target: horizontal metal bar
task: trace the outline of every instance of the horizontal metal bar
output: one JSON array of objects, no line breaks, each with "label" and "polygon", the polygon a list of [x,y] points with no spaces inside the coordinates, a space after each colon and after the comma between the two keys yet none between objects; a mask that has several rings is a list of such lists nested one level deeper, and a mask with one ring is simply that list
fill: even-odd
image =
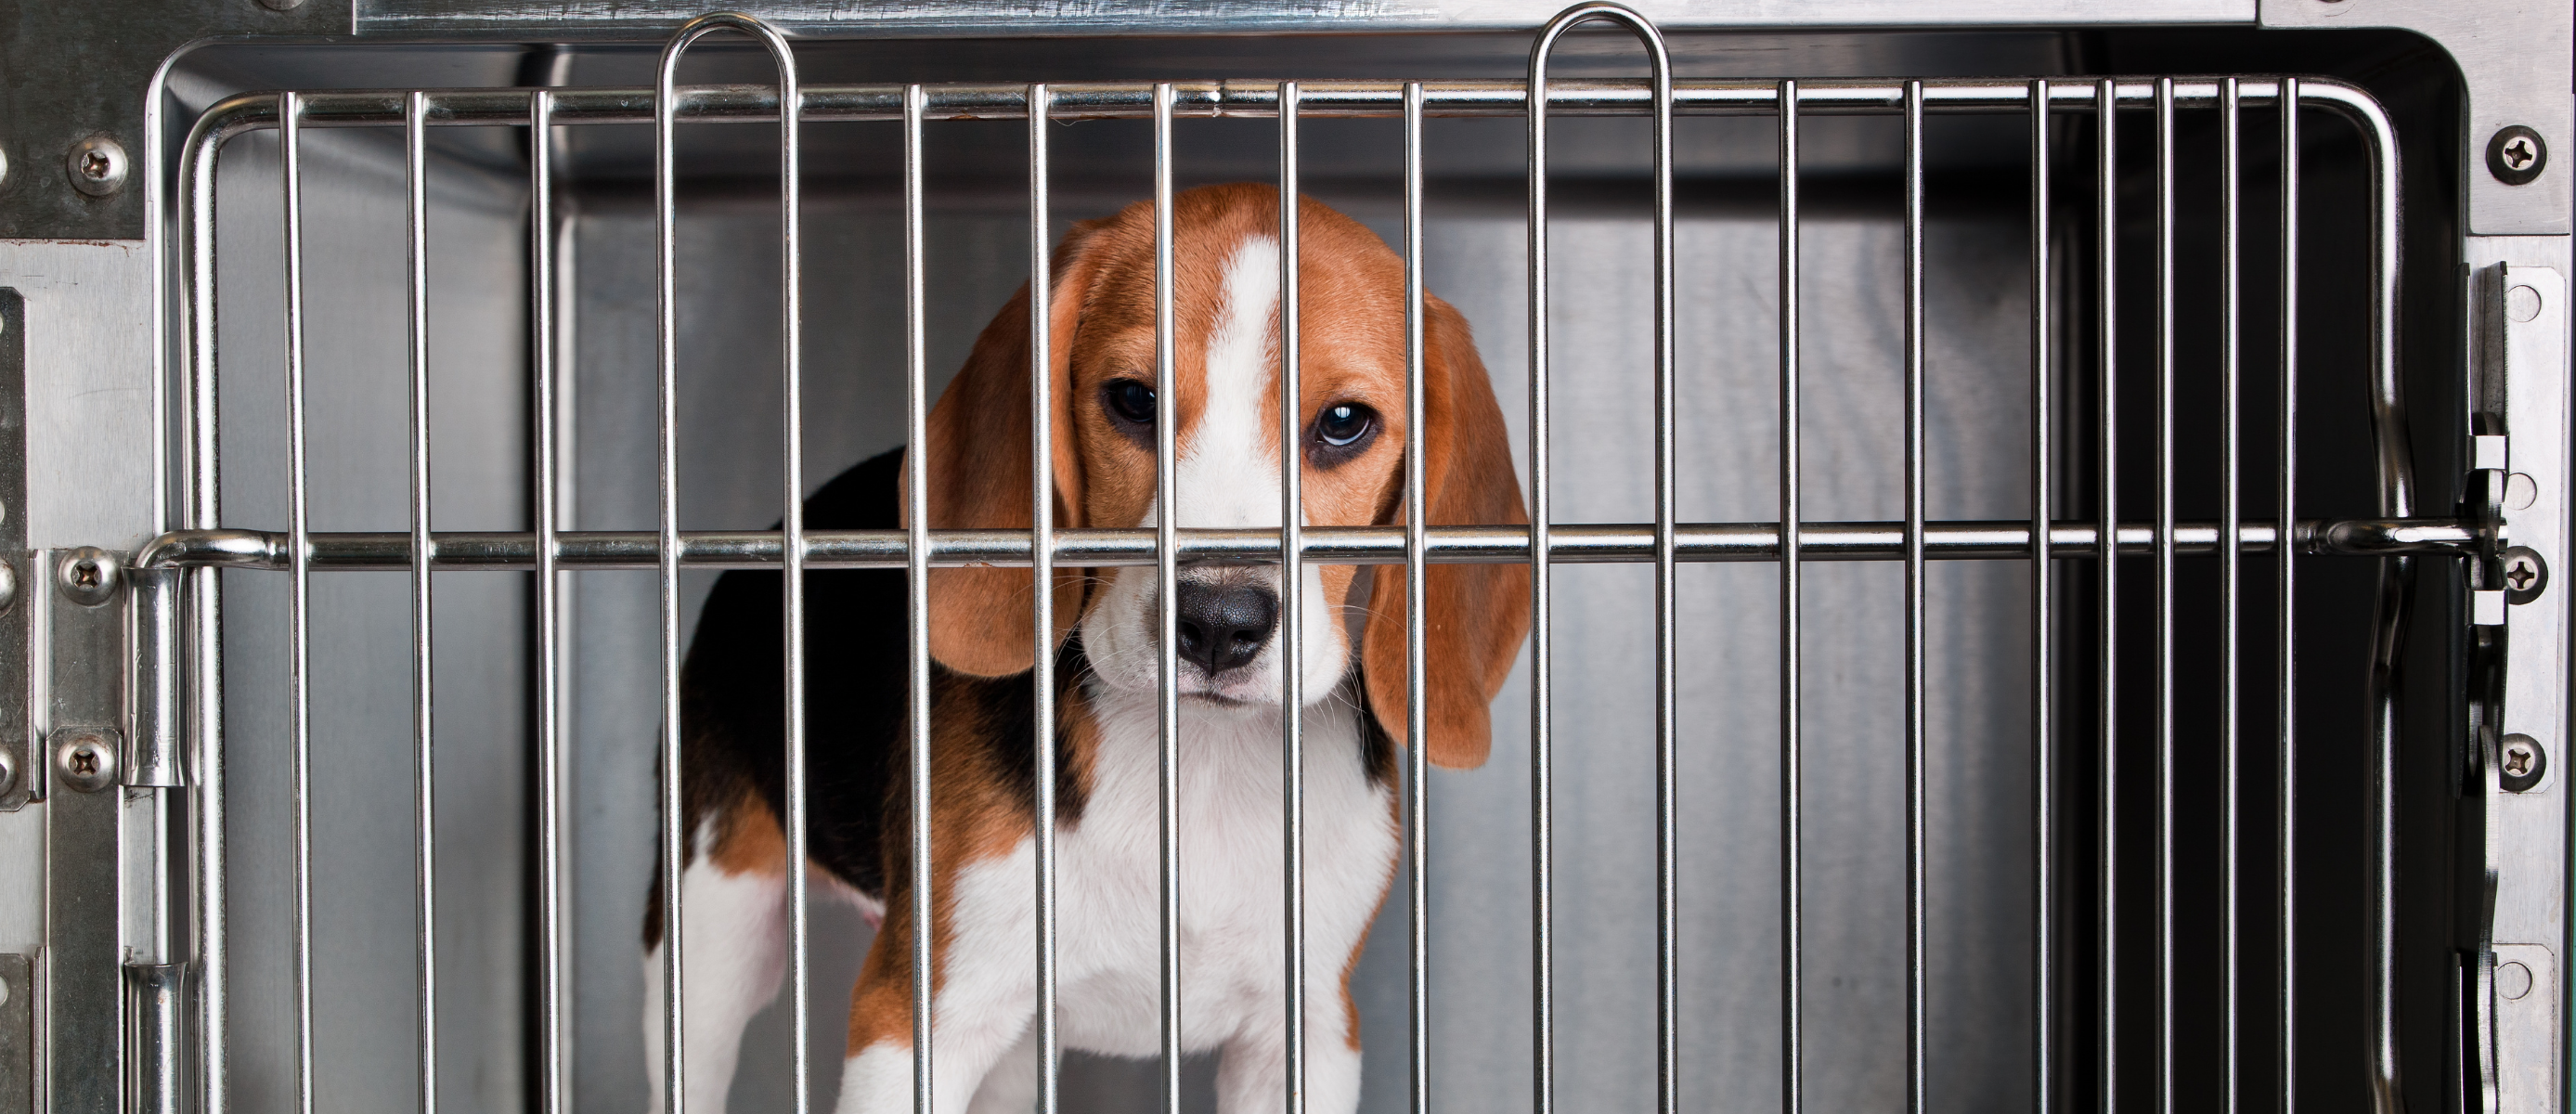
[{"label": "horizontal metal bar", "polygon": [[[1176,117],[1276,118],[1279,91],[1274,81],[1218,80],[1173,83]],[[1550,79],[1547,108],[1551,115],[1650,115],[1654,109],[1651,82],[1634,79]],[[1520,117],[1528,111],[1525,82],[1504,80],[1424,81],[1424,115],[1444,117]],[[1076,82],[1050,85],[1052,119],[1150,118],[1154,82]],[[1301,82],[1300,111],[1308,117],[1392,117],[1402,115],[1404,81],[1340,81]],[[752,85],[686,86],[677,93],[677,119],[695,123],[771,123],[778,117],[775,87]],[[902,118],[903,85],[807,85],[800,93],[806,122],[898,121]],[[930,120],[1026,119],[1027,85],[991,82],[924,85]],[[647,124],[653,120],[653,88],[564,88],[556,91],[552,125]],[[427,91],[430,125],[526,125],[530,112],[527,89],[500,88]],[[1769,115],[1777,112],[1778,84],[1767,80],[1673,81],[1674,112],[1685,115]],[[303,95],[302,127],[356,127],[400,124],[407,90],[311,92]],[[1795,97],[1801,114],[1895,114],[1904,111],[1904,81],[1797,82]],[[1923,102],[1926,112],[2028,112],[2029,83],[1984,80],[1925,80]],[[244,93],[209,107],[204,125],[226,135],[276,126],[276,93]],[[2175,103],[2185,107],[2216,107],[2222,83],[2215,79],[2176,80]],[[2050,84],[2050,107],[2070,111],[2093,107],[2096,83]],[[2144,109],[2153,106],[2155,85],[2144,80],[2116,82],[2115,104]],[[2278,81],[2242,80],[2240,100],[2247,107],[2270,105],[2277,95]],[[2329,79],[2305,79],[2299,87],[2310,96],[2341,88]]]},{"label": "horizontal metal bar", "polygon": [[[1068,4],[1039,0],[952,0],[859,6],[844,0],[749,0],[741,8],[803,42],[815,39],[1197,36],[1500,32],[1526,35],[1555,16],[1562,0],[1414,0],[1404,4],[1180,3],[1128,0]],[[2256,19],[2256,0],[2135,0],[2114,4],[2073,0],[1983,0],[1968,4],[1931,5],[1901,0],[1766,0],[1762,3],[1653,3],[1638,6],[1664,32],[1827,28],[1839,30],[2214,24],[2252,26]],[[416,41],[613,42],[655,37],[706,7],[701,0],[357,0],[348,24],[360,38]]]},{"label": "horizontal metal bar", "polygon": [[[2473,554],[2477,541],[2472,527],[2453,519],[2300,521],[2293,540],[2302,554]],[[137,553],[136,567],[286,568],[287,534],[244,530],[188,530],[165,534]],[[1558,525],[1549,530],[1554,564],[1645,563],[1655,559],[1652,524]],[[1678,560],[1695,563],[1777,561],[1779,528],[1773,523],[1701,523],[1676,526]],[[1800,551],[1807,561],[1904,559],[1903,522],[1821,522],[1800,525]],[[2028,558],[2032,527],[2025,521],[1951,521],[1926,524],[1927,556],[1938,560]],[[431,561],[436,569],[533,570],[538,544],[533,533],[441,532],[433,536]],[[904,568],[907,542],[903,530],[817,531],[806,532],[806,565],[812,569]],[[1077,567],[1147,566],[1156,562],[1154,529],[1058,529],[1052,560]],[[1430,527],[1428,561],[1442,564],[1525,563],[1529,558],[1529,530],[1519,526]],[[1405,530],[1398,526],[1306,528],[1302,560],[1322,564],[1402,564]],[[683,532],[678,561],[693,568],[756,569],[781,565],[785,546],[779,532]],[[560,568],[650,570],[657,567],[657,533],[648,531],[557,533]],[[314,569],[395,571],[410,568],[410,534],[394,532],[313,533]],[[1025,567],[1032,561],[1028,530],[944,530],[931,532],[932,565]],[[1280,553],[1276,529],[1183,529],[1178,557],[1187,563],[1275,564]],[[2100,530],[2093,524],[2065,522],[2050,528],[2052,553],[2067,558],[2098,555]],[[2218,526],[2203,521],[2177,527],[2177,552],[2204,555],[2218,551]],[[2151,524],[2120,525],[2116,544],[2123,555],[2154,552]],[[2248,521],[2237,531],[2244,552],[2269,552],[2276,540],[2274,523]]]}]

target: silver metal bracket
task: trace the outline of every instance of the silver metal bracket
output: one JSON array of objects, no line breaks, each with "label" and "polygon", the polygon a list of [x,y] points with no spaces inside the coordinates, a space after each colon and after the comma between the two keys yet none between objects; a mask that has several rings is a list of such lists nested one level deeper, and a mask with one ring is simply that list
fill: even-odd
[{"label": "silver metal bracket", "polygon": [[2499,262],[2475,271],[2472,295],[2476,372],[2472,379],[2473,456],[2468,513],[2490,524],[2472,571],[2472,607],[2488,601],[2498,625],[2479,628],[2472,640],[2484,680],[2477,687],[2480,776],[2471,782],[2482,807],[2490,908],[2469,1009],[2498,1114],[2556,1114],[2563,1085],[2565,900],[2568,836],[2565,788],[2569,609],[2564,591],[2549,589],[2547,570],[2563,565],[2568,534],[2566,284],[2560,269]]},{"label": "silver metal bracket", "polygon": [[150,895],[140,881],[161,864],[129,862],[129,844],[148,854],[156,840],[128,838],[129,812],[142,811],[147,826],[158,795],[130,806],[123,771],[131,767],[124,746],[129,645],[122,556],[93,547],[44,551],[39,586],[44,615],[46,766],[51,788],[44,809],[47,848],[45,986],[45,1110],[50,1114],[123,1114],[125,1105],[130,925],[129,900]]},{"label": "silver metal bracket", "polygon": [[[2570,101],[2571,6],[2562,0],[2493,0],[2481,4],[2450,0],[2259,0],[2258,21],[2264,28],[2401,28],[2424,36],[2444,49],[2459,67],[2466,90],[2466,142],[2461,144],[2459,171],[2465,186],[2464,208],[2470,232],[2483,236],[2569,233],[2571,188],[2576,178],[2576,102]],[[2530,176],[2490,168],[2490,147],[2517,137],[2534,146],[2527,156],[2539,162]]]}]

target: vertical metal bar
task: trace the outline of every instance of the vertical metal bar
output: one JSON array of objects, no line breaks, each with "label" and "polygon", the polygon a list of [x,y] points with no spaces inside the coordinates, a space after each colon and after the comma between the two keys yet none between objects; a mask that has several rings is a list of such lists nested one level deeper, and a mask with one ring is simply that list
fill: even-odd
[{"label": "vertical metal bar", "polygon": [[1924,461],[1924,223],[1923,84],[1917,79],[1905,83],[1904,246],[1903,334],[1905,387],[1904,501],[1905,509],[1905,680],[1907,913],[1907,1114],[1922,1114],[1927,1109],[1926,986],[1925,728],[1926,724],[1926,511]]},{"label": "vertical metal bar", "polygon": [[1409,879],[1410,1095],[1413,1114],[1426,1114],[1428,1107],[1427,872],[1426,819],[1429,738],[1425,700],[1427,605],[1427,527],[1425,442],[1428,430],[1425,400],[1422,159],[1423,86],[1417,80],[1404,86],[1404,295],[1406,340],[1405,435],[1406,691],[1407,756],[1405,833]]},{"label": "vertical metal bar", "polygon": [[2240,737],[2239,626],[2243,532],[2234,526],[2241,521],[2240,370],[2241,131],[2239,78],[2223,78],[2220,89],[2220,369],[2221,473],[2219,518],[2228,541],[2218,546],[2220,715],[2221,841],[2224,1112],[2237,1110],[2241,1067],[2240,971],[2239,770]]},{"label": "vertical metal bar", "polygon": [[557,386],[559,337],[553,185],[552,90],[538,89],[530,93],[530,294],[533,406],[533,527],[536,539],[534,595],[538,619],[536,690],[537,703],[540,962],[540,1108],[543,1114],[565,1114],[569,1110],[567,1066],[568,999],[563,846],[566,759],[561,719],[562,605],[557,571],[560,481],[557,436],[563,417]]},{"label": "vertical metal bar", "polygon": [[[2279,999],[2277,1058],[2281,1114],[2293,1114],[2296,1108],[2297,963],[2296,770],[2295,546],[2276,544],[2275,709],[2277,768],[2277,825]],[[2300,147],[2298,79],[2285,77],[2280,81],[2279,366],[2276,539],[2293,536],[2297,464],[2297,407]]]},{"label": "vertical metal bar", "polygon": [[1033,667],[1032,672],[1035,898],[1035,1019],[1038,1114],[1055,1114],[1059,1100],[1060,1039],[1057,1022],[1056,736],[1053,529],[1054,498],[1050,235],[1049,126],[1053,95],[1046,83],[1032,83],[1027,90],[1030,168],[1029,291],[1031,382]]},{"label": "vertical metal bar", "polygon": [[293,908],[290,920],[296,1033],[296,1111],[311,1114],[314,1108],[314,1036],[312,998],[312,893],[309,697],[311,570],[312,546],[307,493],[300,142],[302,101],[298,93],[280,93],[279,113],[281,170],[284,211],[285,334],[284,349],[288,414],[288,485],[290,594],[289,721],[290,773],[293,820]]},{"label": "vertical metal bar", "polygon": [[792,1111],[807,1114],[811,1107],[810,1020],[811,981],[807,859],[809,824],[806,693],[807,675],[804,485],[802,461],[801,141],[801,84],[792,53],[782,38],[762,27],[779,74],[781,207],[782,481],[782,598],[784,653],[784,847],[788,935],[789,1041]]},{"label": "vertical metal bar", "polygon": [[905,470],[907,543],[908,666],[910,755],[913,1083],[914,1114],[933,1114],[933,864],[931,838],[932,713],[930,677],[928,596],[929,548],[927,447],[926,298],[922,129],[927,96],[920,84],[905,87],[903,109],[903,188],[907,439],[913,465]]},{"label": "vertical metal bar", "polygon": [[2155,87],[2155,417],[2156,489],[2153,532],[2155,619],[2156,862],[2157,1095],[2159,1112],[2170,1114],[2174,1108],[2175,1054],[2174,857],[2174,733],[2175,589],[2174,320],[2174,84],[2171,78],[2158,78]]},{"label": "vertical metal bar", "polygon": [[698,32],[694,23],[677,34],[665,48],[658,70],[655,103],[654,201],[657,277],[657,570],[661,751],[660,850],[664,952],[663,1051],[664,1095],[670,1114],[686,1111],[682,872],[685,860],[681,785],[682,726],[679,693],[680,646],[677,451],[677,336],[675,166],[676,69],[681,53]]},{"label": "vertical metal bar", "polygon": [[[197,919],[199,1102],[200,1114],[224,1114],[229,1109],[228,1010],[228,856],[222,716],[219,570],[192,569],[186,599],[189,611],[188,730],[193,743],[197,793],[192,802],[196,858],[194,885]],[[220,480],[217,447],[215,188],[220,134],[200,126],[192,128],[183,150],[179,179],[184,185],[180,248],[186,264],[181,309],[185,316],[189,477],[185,526],[212,530],[220,521]]]},{"label": "vertical metal bar", "polygon": [[1282,572],[1280,594],[1283,760],[1283,870],[1287,998],[1284,1036],[1285,1114],[1305,1114],[1306,996],[1307,992],[1304,851],[1304,753],[1302,724],[1305,690],[1302,668],[1302,479],[1303,417],[1300,344],[1301,336],[1299,141],[1300,84],[1284,80],[1279,87],[1281,307],[1279,313]]},{"label": "vertical metal bar", "polygon": [[1177,493],[1175,485],[1177,406],[1174,295],[1172,154],[1173,84],[1161,81],[1153,91],[1154,307],[1156,406],[1157,703],[1158,707],[1159,929],[1160,1108],[1167,1114],[1179,1114],[1181,1051],[1178,941],[1177,696]]},{"label": "vertical metal bar", "polygon": [[[2370,1059],[2369,1084],[2376,1114],[2394,1114],[2401,1109],[2396,950],[2396,757],[2401,735],[2403,650],[2411,608],[2413,565],[2411,557],[2383,558],[2375,607],[2372,670],[2368,689],[2372,715],[2366,867],[2369,878],[2369,1000],[2364,1019]],[[2374,101],[2346,95],[2337,104],[2354,118],[2367,143],[2371,160],[2370,335],[2372,430],[2379,482],[2379,512],[2386,517],[2411,517],[2415,498],[2397,350],[2399,160],[2393,127]],[[2341,91],[2321,88],[2316,93],[2335,98]]]},{"label": "vertical metal bar", "polygon": [[[1658,253],[1658,392],[1660,401],[1669,387],[1670,303],[1670,64],[1660,35],[1650,20],[1620,4],[1594,0],[1563,10],[1544,27],[1533,44],[1526,85],[1527,139],[1525,154],[1528,197],[1529,460],[1531,539],[1531,837],[1533,968],[1533,1114],[1552,1114],[1555,1105],[1552,898],[1553,857],[1551,552],[1548,227],[1547,162],[1548,59],[1556,43],[1573,26],[1596,18],[1625,24],[1650,54],[1656,89]],[[1659,586],[1670,583],[1663,574],[1670,533],[1659,521],[1658,540]],[[1670,1071],[1666,1071],[1661,1093],[1669,1093]],[[1659,878],[1659,891],[1668,900],[1670,891]],[[1659,764],[1659,782],[1666,780],[1667,768]],[[1669,429],[1669,420],[1658,420],[1659,430]]]},{"label": "vertical metal bar", "polygon": [[2099,1027],[2097,1054],[2099,1065],[2098,1107],[2108,1114],[2118,1105],[2118,772],[2118,489],[2116,341],[2116,145],[2117,81],[2103,78],[2095,84],[2096,141],[2095,258],[2098,437],[2098,622],[2097,729],[2099,736],[2099,874],[2097,900]]},{"label": "vertical metal bar", "polygon": [[411,596],[416,898],[418,1089],[423,1114],[435,1114],[437,1107],[435,776],[433,742],[433,702],[431,464],[427,305],[426,93],[415,90],[406,94],[404,139],[407,174],[407,309],[410,403],[409,439]]},{"label": "vertical metal bar", "polygon": [[1656,690],[1658,1108],[1661,1114],[1679,1113],[1678,887],[1678,668],[1676,396],[1675,257],[1672,176],[1672,93],[1669,60],[1659,42],[1649,37],[1646,43],[1654,64],[1654,195],[1653,199],[1655,480]]},{"label": "vertical metal bar", "polygon": [[[665,1083],[671,1114],[682,1111],[683,1018],[680,949],[682,839],[680,678],[676,440],[677,414],[677,321],[675,223],[675,74],[680,57],[696,40],[719,30],[735,30],[762,43],[778,71],[781,137],[782,331],[784,389],[782,631],[784,644],[785,794],[784,839],[789,962],[790,1062],[794,1111],[809,1109],[809,941],[805,877],[806,841],[805,670],[801,431],[800,84],[792,51],[779,31],[755,17],[721,11],[690,20],[668,41],[661,59],[656,89],[656,213],[659,259],[661,589],[664,717],[663,829],[666,1046]],[[907,128],[907,187],[912,186],[917,156],[917,127]],[[908,304],[914,361],[918,364],[918,299]],[[918,654],[924,629],[917,614],[912,624],[916,673],[927,674]],[[918,248],[918,228],[908,225],[907,249]],[[908,260],[917,289],[918,251]],[[917,930],[916,953],[926,946],[926,934]],[[916,734],[927,717],[915,716]],[[906,472],[917,484],[919,467]],[[915,1086],[927,1086],[926,1069]],[[928,1054],[923,1040],[916,1059]]]},{"label": "vertical metal bar", "polygon": [[1801,675],[1799,407],[1800,375],[1799,321],[1798,94],[1795,80],[1783,80],[1777,91],[1779,180],[1778,283],[1779,438],[1780,576],[1781,916],[1782,1106],[1786,1114],[1794,1114],[1802,1108],[1802,804]]},{"label": "vertical metal bar", "polygon": [[2055,922],[2055,774],[2053,561],[2047,539],[2054,516],[2053,458],[2054,374],[2052,341],[2049,104],[2051,83],[2041,78],[2030,82],[2030,277],[2032,564],[2032,693],[2033,799],[2032,832],[2033,907],[2032,912],[2033,1110],[2045,1114],[2053,1105]]},{"label": "vertical metal bar", "polygon": [[1547,200],[1547,64],[1550,45],[1570,25],[1562,14],[1545,29],[1533,49],[1525,95],[1527,118],[1526,160],[1527,218],[1528,435],[1531,551],[1530,721],[1532,984],[1532,1114],[1553,1114],[1554,1051],[1552,903],[1552,584],[1549,392],[1550,353]]}]

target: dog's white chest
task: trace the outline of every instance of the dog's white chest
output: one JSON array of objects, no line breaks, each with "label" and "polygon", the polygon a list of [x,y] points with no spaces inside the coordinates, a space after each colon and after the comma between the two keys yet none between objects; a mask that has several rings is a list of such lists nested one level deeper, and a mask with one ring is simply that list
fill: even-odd
[{"label": "dog's white chest", "polygon": [[[1184,705],[1179,744],[1177,801],[1183,1044],[1194,1050],[1219,1046],[1247,1025],[1278,1025],[1285,987],[1282,748],[1276,715]],[[1117,1055],[1152,1055],[1159,1043],[1160,870],[1159,772],[1153,699],[1094,696],[1101,732],[1092,787],[1079,823],[1063,830],[1058,843],[1059,1014],[1066,1046]],[[1343,1032],[1337,981],[1384,893],[1399,848],[1391,789],[1367,781],[1356,711],[1338,696],[1306,712],[1306,894],[1310,1013],[1322,1037]],[[1030,970],[1034,850],[1025,840],[1010,856],[978,865],[960,875],[949,993],[973,993],[965,968]],[[1026,985],[1026,975],[992,981]]]}]

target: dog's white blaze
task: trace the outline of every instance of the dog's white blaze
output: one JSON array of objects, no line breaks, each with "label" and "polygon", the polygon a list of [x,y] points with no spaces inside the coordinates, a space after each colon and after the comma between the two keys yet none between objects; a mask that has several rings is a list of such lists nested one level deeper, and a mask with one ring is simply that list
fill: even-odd
[{"label": "dog's white blaze", "polygon": [[[1280,1110],[1284,1085],[1281,769],[1275,716],[1185,704],[1180,737],[1182,1041],[1187,1051],[1221,1050],[1220,1108],[1229,1114]],[[1154,1056],[1159,1046],[1158,815],[1155,703],[1150,694],[1096,693],[1092,706],[1101,728],[1094,782],[1080,821],[1059,837],[1058,951],[1061,1036],[1065,1048],[1134,1058]],[[1360,1055],[1352,1049],[1338,979],[1392,875],[1398,846],[1388,787],[1370,783],[1362,763],[1362,739],[1344,699],[1308,707],[1308,1097],[1316,1114],[1351,1111],[1359,1099]],[[952,882],[953,934],[943,960],[934,1049],[937,1111],[979,1113],[1018,1097],[1024,1085],[1025,1034],[1034,1000],[1032,848],[1024,839],[1009,854],[972,864]],[[846,1063],[840,1114],[897,1114],[910,1109],[910,1049],[887,1042],[864,1049]]]},{"label": "dog's white blaze", "polygon": [[[1280,301],[1279,250],[1276,239],[1257,235],[1240,242],[1224,266],[1223,300],[1205,351],[1204,410],[1181,444],[1175,466],[1178,524],[1185,527],[1276,528],[1279,523],[1279,464],[1274,437],[1265,449],[1265,405],[1277,394],[1278,348],[1275,324]],[[1095,669],[1116,688],[1149,690],[1155,683],[1155,645],[1151,635],[1156,572],[1150,568],[1117,569],[1102,607],[1083,633]],[[1308,702],[1324,699],[1340,678],[1349,656],[1342,618],[1327,609],[1320,568],[1309,565],[1301,577],[1301,655]],[[1183,692],[1210,692],[1241,701],[1275,703],[1279,695],[1279,642],[1275,640],[1251,663],[1210,686],[1204,677],[1184,676]],[[1149,507],[1139,526],[1154,526],[1159,507]]]}]

